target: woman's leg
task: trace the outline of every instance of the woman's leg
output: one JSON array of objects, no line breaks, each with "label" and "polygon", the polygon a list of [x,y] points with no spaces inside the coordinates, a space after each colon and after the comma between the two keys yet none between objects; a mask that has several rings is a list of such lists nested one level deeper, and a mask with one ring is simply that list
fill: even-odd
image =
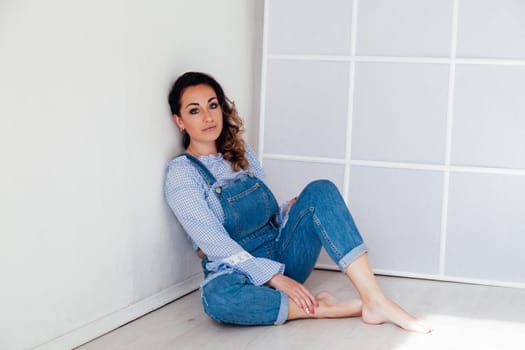
[{"label": "woman's leg", "polygon": [[[282,230],[275,246],[275,259],[285,264],[285,275],[301,283],[305,281],[311,273],[319,255],[322,246],[329,246],[333,257],[337,261],[353,256],[358,256],[366,249],[351,217],[341,220],[348,211],[345,206],[343,211],[332,205],[333,201],[341,200],[340,195],[334,185],[325,180],[313,182],[304,189],[293,206],[289,209],[288,222]],[[288,319],[300,318],[349,317],[361,315],[361,300],[355,299],[340,301],[326,291],[316,295],[319,305],[313,314],[307,313],[294,303],[290,303]],[[320,222],[319,217],[328,218],[328,212],[334,216],[330,219],[335,220],[327,230]],[[334,239],[333,233],[341,234],[341,237]],[[331,187],[336,190],[326,191],[326,187]],[[321,203],[329,203],[329,205],[318,205]],[[349,232],[354,234],[349,236]]]},{"label": "woman's leg", "polygon": [[242,325],[266,325],[281,324],[286,321],[288,314],[288,297],[282,292],[266,286],[254,286],[245,275],[234,272],[220,275],[210,280],[203,285],[201,290],[202,296],[202,303],[206,314],[216,321],[223,323]]},{"label": "woman's leg", "polygon": [[275,259],[287,265],[284,274],[302,283],[307,279],[313,268],[320,252],[321,246],[323,246],[332,259],[338,264],[342,271],[346,271],[347,265],[368,250],[336,186],[328,180],[319,180],[308,184],[298,197],[296,202],[289,210],[287,223],[281,232],[276,243]]},{"label": "woman's leg", "polygon": [[311,253],[323,245],[330,256],[339,266],[358,290],[362,300],[363,319],[365,323],[377,324],[385,322],[391,322],[407,330],[421,332],[427,332],[431,329],[419,321],[384,296],[377,283],[368,261],[367,248],[342,197],[334,184],[326,180],[319,180],[311,183],[305,188],[298,198],[296,203],[290,208],[288,221],[279,238],[277,252],[279,260],[286,264],[285,274],[303,283],[310,273],[318,256],[318,249],[313,262]]},{"label": "woman's leg", "polygon": [[306,313],[304,309],[300,308],[294,303],[290,303],[287,295],[267,286],[256,286],[250,283],[246,276],[238,273],[229,273],[215,277],[202,287],[202,301],[204,310],[208,316],[218,322],[223,323],[241,325],[268,325],[281,324],[288,320],[303,318],[335,318],[357,316],[361,315],[361,301],[357,299],[346,301],[339,301],[328,292],[321,292],[316,296],[319,305],[314,314]]},{"label": "woman's leg", "polygon": [[368,260],[368,255],[365,253],[352,262],[346,270],[346,274],[359,292],[363,304],[362,309],[362,318],[365,323],[374,324],[379,324],[387,322],[393,323],[406,330],[423,333],[427,333],[432,330],[430,326],[418,320],[385,296],[378,285]]},{"label": "woman's leg", "polygon": [[331,293],[324,291],[315,296],[320,305],[315,309],[315,313],[307,313],[293,302],[289,303],[289,308],[287,320],[290,320],[304,318],[341,318],[361,316],[362,308],[362,303],[360,299],[353,299],[341,301],[337,300]]}]

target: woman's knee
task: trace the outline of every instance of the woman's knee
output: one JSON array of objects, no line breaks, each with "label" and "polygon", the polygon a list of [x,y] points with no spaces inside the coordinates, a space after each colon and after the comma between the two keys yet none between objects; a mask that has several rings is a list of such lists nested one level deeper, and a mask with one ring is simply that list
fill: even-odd
[{"label": "woman's knee", "polygon": [[325,179],[317,180],[310,183],[306,186],[300,196],[312,196],[315,198],[319,198],[319,196],[324,195],[332,196],[334,195],[341,196],[337,187],[332,181]]},{"label": "woman's knee", "polygon": [[202,302],[204,310],[209,317],[218,322],[231,324],[246,325],[267,325],[274,324],[280,309],[281,301],[281,293],[271,288],[264,286],[255,286],[249,282],[246,276],[236,273],[232,273],[217,278],[207,283],[202,289]]},{"label": "woman's knee", "polygon": [[213,279],[202,287],[201,295],[203,307],[207,315],[216,321],[221,322],[226,322],[230,319],[231,313],[235,313],[234,308],[238,301],[237,299],[240,291],[245,283],[241,281],[247,277],[236,274],[226,274]]}]

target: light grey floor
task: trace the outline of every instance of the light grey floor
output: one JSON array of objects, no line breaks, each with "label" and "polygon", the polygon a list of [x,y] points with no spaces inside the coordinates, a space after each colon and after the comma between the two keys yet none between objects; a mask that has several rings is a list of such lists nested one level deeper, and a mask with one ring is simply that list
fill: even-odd
[{"label": "light grey floor", "polygon": [[[87,344],[76,349],[81,350],[125,349],[297,349],[496,349],[525,349],[525,289],[505,288],[391,277],[378,276],[378,281],[387,295],[410,312],[432,324],[434,331],[426,335],[409,333],[389,324],[375,326],[363,324],[360,318],[313,320],[296,320],[280,326],[254,327],[238,327],[218,324],[208,318],[202,310],[199,291],[195,292]],[[357,297],[357,293],[340,272],[315,270],[306,284],[313,293],[328,289],[340,298]]]}]

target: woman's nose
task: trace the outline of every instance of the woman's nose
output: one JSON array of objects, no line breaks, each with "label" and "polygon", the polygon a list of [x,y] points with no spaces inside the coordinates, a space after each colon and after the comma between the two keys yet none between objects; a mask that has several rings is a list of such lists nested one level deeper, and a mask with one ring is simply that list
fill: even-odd
[{"label": "woman's nose", "polygon": [[203,119],[204,121],[208,121],[212,120],[212,114],[210,112],[205,110],[203,113]]}]

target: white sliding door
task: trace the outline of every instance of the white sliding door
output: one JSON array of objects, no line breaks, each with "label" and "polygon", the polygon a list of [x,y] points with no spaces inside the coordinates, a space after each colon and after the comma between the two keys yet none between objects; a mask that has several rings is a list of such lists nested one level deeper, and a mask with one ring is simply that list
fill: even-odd
[{"label": "white sliding door", "polygon": [[[396,275],[525,287],[525,111],[525,2],[518,0],[491,1],[457,0],[267,0],[265,7],[265,30],[261,106],[260,155],[268,175],[268,182],[282,202],[297,194],[309,181],[320,178],[330,179],[339,187],[370,249],[370,258],[376,272]],[[317,266],[337,268],[326,255],[322,255]]]}]

